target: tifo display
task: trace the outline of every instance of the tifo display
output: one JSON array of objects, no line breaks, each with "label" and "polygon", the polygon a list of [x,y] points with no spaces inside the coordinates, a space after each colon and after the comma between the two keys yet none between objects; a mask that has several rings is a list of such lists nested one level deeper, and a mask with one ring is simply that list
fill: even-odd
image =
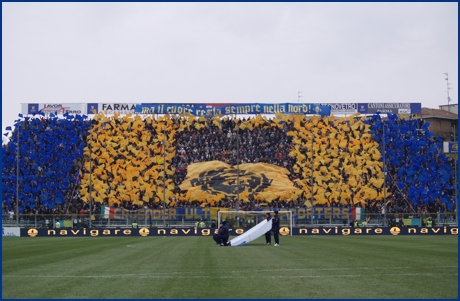
[{"label": "tifo display", "polygon": [[377,114],[370,116],[353,115],[348,117],[291,115],[277,114],[271,119],[261,115],[244,118],[229,116],[196,117],[189,114],[171,115],[113,115],[97,114],[91,119],[84,115],[71,115],[66,113],[59,117],[51,113],[45,119],[43,115],[23,116],[16,122],[8,144],[3,149],[2,190],[4,211],[22,214],[88,214],[90,201],[93,214],[108,216],[116,212],[189,208],[227,208],[248,211],[269,208],[310,211],[314,208],[340,208],[351,211],[353,207],[365,208],[366,213],[380,213],[383,209],[404,212],[453,212],[455,203],[453,162],[442,152],[442,141],[431,133],[426,122],[419,118],[400,119],[397,115],[389,114],[384,118]]}]

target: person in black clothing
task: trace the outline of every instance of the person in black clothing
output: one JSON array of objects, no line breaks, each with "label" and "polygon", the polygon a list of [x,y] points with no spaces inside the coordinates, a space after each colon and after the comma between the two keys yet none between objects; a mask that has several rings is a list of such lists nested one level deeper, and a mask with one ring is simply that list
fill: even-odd
[{"label": "person in black clothing", "polygon": [[[269,230],[269,231],[265,233],[266,244],[269,245],[271,244],[271,230]],[[271,216],[270,213],[266,213],[266,220],[269,221],[271,220]]]},{"label": "person in black clothing", "polygon": [[227,226],[225,221],[221,221],[220,224],[219,228],[218,233],[213,236],[214,241],[221,246],[229,246],[228,237],[229,239],[229,231],[228,226]]},{"label": "person in black clothing", "polygon": [[275,212],[274,210],[274,216],[272,219],[272,229],[274,236],[275,243],[274,246],[279,246],[279,230],[280,222],[279,217],[277,209]]}]

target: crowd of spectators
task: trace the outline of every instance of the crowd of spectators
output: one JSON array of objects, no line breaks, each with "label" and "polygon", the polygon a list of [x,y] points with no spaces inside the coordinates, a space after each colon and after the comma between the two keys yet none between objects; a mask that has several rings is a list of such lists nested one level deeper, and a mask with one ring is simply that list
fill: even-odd
[{"label": "crowd of spectators", "polygon": [[[298,120],[288,134],[293,137],[294,150],[289,154],[297,159],[293,173],[298,178],[296,182],[308,195],[312,195],[315,204],[331,206],[335,203],[351,206],[368,206],[368,201],[375,202],[383,199],[383,178],[381,156],[378,146],[371,138],[368,126],[360,120],[355,120],[354,116],[337,119],[333,117],[315,118],[308,120]],[[313,169],[313,182],[311,177]]]},{"label": "crowd of spectators", "polygon": [[84,149],[84,156],[92,158],[91,162],[85,162],[83,171],[84,175],[81,182],[80,196],[86,203],[91,199],[100,204],[105,202],[110,206],[130,203],[137,206],[146,205],[150,207],[162,200],[165,193],[168,199],[172,196],[171,180],[167,178],[172,172],[168,162],[173,155],[174,146],[166,144],[172,136],[167,137],[166,129],[171,128],[172,119],[157,120],[150,118],[143,120],[137,115],[133,117],[129,115],[109,118],[103,115],[99,115],[95,117],[93,126],[87,139],[87,145]]},{"label": "crowd of spectators", "polygon": [[383,119],[378,115],[374,115],[367,121],[371,126],[371,132],[375,141],[379,143],[379,148],[385,155],[385,162],[387,173],[386,181],[390,192],[390,207],[397,212],[416,212],[424,210],[453,211],[455,202],[455,191],[453,162],[443,152],[443,143],[441,137],[436,137],[429,130],[429,124],[422,119],[400,119],[394,114],[388,114],[388,118]]},{"label": "crowd of spectators", "polygon": [[[453,210],[453,170],[448,159],[441,151],[441,142],[428,131],[428,124],[419,119],[400,120],[393,114],[384,120],[378,114],[364,120],[353,117],[339,118],[329,117],[315,118],[280,116],[270,119],[260,116],[238,119],[226,117],[196,118],[189,116],[161,116],[157,118],[125,115],[109,117],[99,114],[92,120],[87,120],[86,116],[67,115],[62,118],[54,117],[22,118],[16,123],[8,144],[2,148],[3,211],[16,211],[16,195],[19,196],[19,213],[46,214],[88,211],[88,201],[93,199],[93,212],[97,214],[103,206],[115,206],[133,210],[145,207],[155,209],[203,206],[211,206],[206,200],[186,200],[179,186],[186,179],[188,166],[194,163],[218,160],[233,165],[262,162],[280,166],[288,169],[290,180],[304,192],[295,199],[266,201],[252,198],[247,202],[239,202],[235,196],[227,196],[212,206],[254,211],[263,206],[286,208],[313,206],[364,206],[370,212],[380,213],[384,205],[392,212],[416,212],[426,210]],[[384,170],[388,172],[384,183]]]},{"label": "crowd of spectators", "polygon": [[[14,123],[15,128],[7,145],[2,148],[2,184],[3,207],[14,212],[18,211],[23,214],[46,214],[61,213],[69,209],[69,201],[73,199],[78,185],[78,176],[83,156],[84,138],[90,125],[86,116],[64,114],[64,118],[59,118],[51,114],[47,119],[42,116],[36,118],[22,117]],[[11,126],[6,129],[11,131]]]}]

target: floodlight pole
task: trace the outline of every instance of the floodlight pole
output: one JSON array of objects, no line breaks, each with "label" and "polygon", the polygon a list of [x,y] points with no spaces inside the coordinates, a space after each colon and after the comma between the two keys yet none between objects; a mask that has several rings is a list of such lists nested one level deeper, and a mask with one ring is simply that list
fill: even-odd
[{"label": "floodlight pole", "polygon": [[16,158],[17,157],[16,161],[17,161],[16,172],[17,176],[16,174],[16,221],[18,228],[19,226],[19,210],[18,206],[19,190],[19,148],[19,135],[20,131],[19,124],[18,122],[17,135],[17,149],[16,147],[17,154]]},{"label": "floodlight pole", "polygon": [[458,158],[457,156],[457,160],[454,161],[454,171],[455,179],[454,183],[455,187],[455,191],[456,207],[456,224],[458,227],[458,189],[457,170]]},{"label": "floodlight pole", "polygon": [[386,167],[386,153],[385,134],[385,123],[383,119],[382,123],[383,127],[383,159],[384,177],[384,184],[383,182],[384,188],[384,226],[387,226],[387,221],[386,214],[387,216],[386,199],[386,176],[387,172]]},{"label": "floodlight pole", "polygon": [[165,214],[166,206],[165,208],[166,190],[166,120],[165,118],[164,131],[164,138],[163,155],[164,159],[163,168],[164,175],[163,180],[164,178],[163,187],[164,185],[163,194],[163,223],[165,228],[166,226]]},{"label": "floodlight pole", "polygon": [[[237,123],[236,143],[237,153],[237,208],[235,209],[239,210],[240,199],[239,196],[240,182],[240,178],[239,159],[239,127]],[[235,122],[237,122],[237,114],[235,114]]]},{"label": "floodlight pole", "polygon": [[[311,197],[312,215],[312,219],[314,218],[313,205],[313,180],[314,162],[313,158],[314,146],[314,133],[312,129],[312,135],[311,152],[311,179],[310,183],[311,187]],[[313,221],[312,222],[313,224]]]},{"label": "floodlight pole", "polygon": [[451,98],[450,100],[449,91],[451,89],[453,89],[449,87],[450,83],[449,82],[448,73],[446,72],[442,74],[446,75],[445,81],[446,79],[447,83],[447,95],[448,109],[449,113],[451,111],[450,104]]},{"label": "floodlight pole", "polygon": [[90,195],[89,202],[89,221],[88,226],[89,224],[89,229],[91,229],[92,223],[91,224],[92,208],[92,143],[93,139],[92,134],[93,134],[93,130],[91,130],[91,137],[89,145],[90,155],[90,166],[89,185],[89,191]]},{"label": "floodlight pole", "polygon": [[[454,161],[454,180],[455,190],[456,208],[456,224],[458,227],[458,189],[457,170],[458,158],[458,154],[457,152],[457,157]],[[454,125],[453,130],[454,142],[457,141],[456,130],[455,126]]]}]

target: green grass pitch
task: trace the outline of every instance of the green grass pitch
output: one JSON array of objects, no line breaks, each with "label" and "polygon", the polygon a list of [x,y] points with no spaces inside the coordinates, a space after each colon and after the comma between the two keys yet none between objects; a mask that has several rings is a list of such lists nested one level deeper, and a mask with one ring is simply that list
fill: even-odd
[{"label": "green grass pitch", "polygon": [[2,238],[2,298],[172,298],[284,298],[314,299],[319,298],[445,298],[458,299],[458,236],[418,236],[352,236],[280,237],[281,247],[266,246],[262,237],[243,247],[222,247],[215,245],[211,237],[98,237]]}]

